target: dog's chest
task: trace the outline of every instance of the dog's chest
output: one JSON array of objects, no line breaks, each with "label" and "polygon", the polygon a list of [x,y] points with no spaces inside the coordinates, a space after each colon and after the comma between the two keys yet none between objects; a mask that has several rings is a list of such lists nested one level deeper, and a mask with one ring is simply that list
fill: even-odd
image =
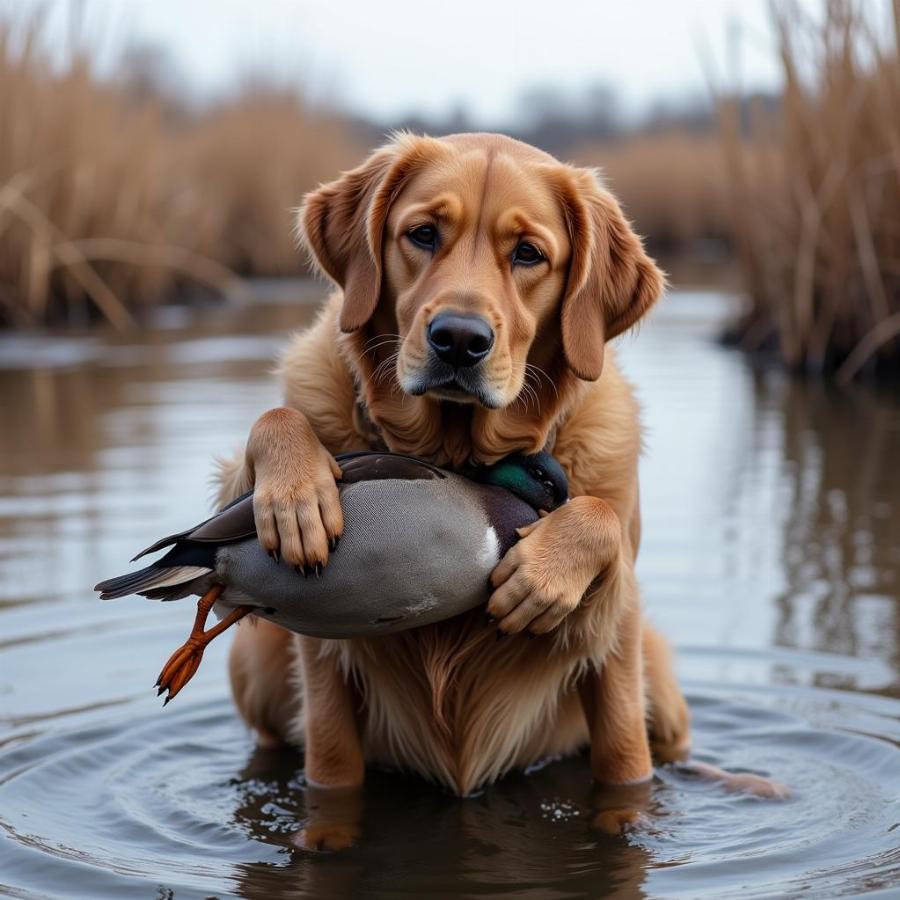
[{"label": "dog's chest", "polygon": [[585,722],[572,689],[573,675],[582,661],[564,654],[549,655],[523,636],[497,641],[494,629],[485,626],[483,613],[479,610],[448,622],[387,637],[376,642],[350,642],[345,661],[360,689],[366,757],[372,761],[417,772],[463,795],[515,768],[523,768],[551,754],[571,752],[586,739]]}]

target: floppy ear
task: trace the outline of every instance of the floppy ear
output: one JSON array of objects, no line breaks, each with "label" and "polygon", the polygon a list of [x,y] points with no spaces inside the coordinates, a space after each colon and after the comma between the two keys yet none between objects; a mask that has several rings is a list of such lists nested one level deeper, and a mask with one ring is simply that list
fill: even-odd
[{"label": "floppy ear", "polygon": [[562,190],[572,247],[572,253],[566,289],[561,308],[561,329],[563,349],[568,366],[581,380],[594,381],[601,375],[605,343],[632,326],[652,307],[664,289],[664,276],[644,250],[641,239],[635,234],[614,197],[602,187],[596,171],[583,169],[569,169],[563,182]]},{"label": "floppy ear", "polygon": [[384,227],[390,207],[406,180],[436,142],[431,139],[402,135],[387,145],[374,152],[365,163],[307,195],[299,212],[299,232],[318,268],[343,290],[344,297],[340,317],[340,329],[346,333],[356,331],[365,325],[374,313],[380,297],[382,280],[382,248]]}]

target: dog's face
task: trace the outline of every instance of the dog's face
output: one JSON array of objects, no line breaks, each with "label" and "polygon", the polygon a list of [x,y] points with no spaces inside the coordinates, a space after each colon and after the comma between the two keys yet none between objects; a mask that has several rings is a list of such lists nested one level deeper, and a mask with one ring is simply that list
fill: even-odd
[{"label": "dog's face", "polygon": [[401,342],[396,367],[399,384],[410,395],[429,393],[441,399],[479,403],[492,409],[507,406],[520,394],[536,335],[553,328],[564,289],[571,251],[563,210],[548,178],[531,159],[473,149],[445,154],[410,177],[389,211],[383,237],[384,293],[393,306]]},{"label": "dog's face", "polygon": [[561,355],[576,376],[590,381],[600,376],[604,341],[627,328],[647,310],[662,290],[662,276],[646,255],[611,195],[603,190],[593,172],[563,165],[540,151],[499,135],[460,135],[442,139],[404,137],[374,154],[366,164],[308,196],[301,215],[303,233],[317,262],[345,291],[340,325],[345,332],[368,328],[375,346],[380,335],[390,335],[399,345],[390,361],[403,392],[496,409],[508,406],[525,392],[528,369],[546,372]]}]

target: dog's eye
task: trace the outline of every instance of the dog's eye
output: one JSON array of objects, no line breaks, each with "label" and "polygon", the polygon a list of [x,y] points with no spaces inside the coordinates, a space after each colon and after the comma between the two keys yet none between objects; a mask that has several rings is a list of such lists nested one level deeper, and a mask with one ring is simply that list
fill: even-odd
[{"label": "dog's eye", "polygon": [[406,235],[412,243],[420,248],[432,251],[436,248],[437,240],[437,229],[432,225],[424,224],[411,229]]},{"label": "dog's eye", "polygon": [[528,242],[520,242],[516,247],[513,253],[512,260],[513,264],[532,266],[537,264],[544,260],[544,257],[540,250],[533,244]]}]

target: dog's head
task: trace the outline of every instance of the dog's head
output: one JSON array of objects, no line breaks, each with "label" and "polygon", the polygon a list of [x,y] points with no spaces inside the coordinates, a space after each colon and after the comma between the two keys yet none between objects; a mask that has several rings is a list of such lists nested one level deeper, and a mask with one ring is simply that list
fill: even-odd
[{"label": "dog's head", "polygon": [[559,357],[579,379],[596,380],[601,374],[605,342],[635,324],[662,292],[663,278],[594,171],[564,165],[539,150],[500,135],[467,134],[438,139],[403,135],[373,154],[365,164],[308,195],[300,213],[301,231],[318,266],[344,290],[340,327],[346,333],[366,328],[398,342],[393,366],[403,392],[498,409],[510,405],[524,390],[529,365],[545,372]]}]

